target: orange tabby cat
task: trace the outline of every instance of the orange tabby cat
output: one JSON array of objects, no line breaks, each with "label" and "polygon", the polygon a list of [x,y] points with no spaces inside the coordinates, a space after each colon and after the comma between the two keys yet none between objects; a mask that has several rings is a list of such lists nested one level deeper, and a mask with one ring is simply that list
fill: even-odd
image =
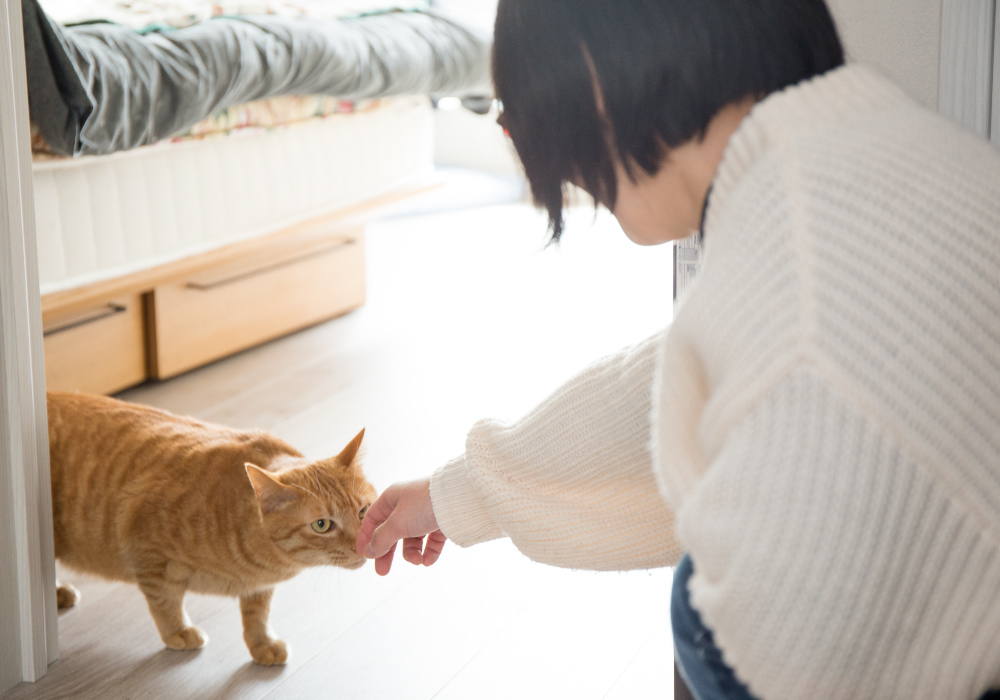
[{"label": "orange tabby cat", "polygon": [[[273,587],[309,566],[333,565],[356,570],[366,561],[353,551],[364,512],[377,494],[363,476],[357,457],[364,430],[335,458],[310,462],[284,442],[264,432],[236,430],[105,397],[48,392],[48,412],[56,557],[68,567],[110,579],[138,583],[165,645],[173,649],[198,649],[208,641],[203,632],[192,625],[183,607],[184,593],[190,591],[239,597],[246,643],[254,660],[265,665],[283,664],[288,656],[284,643],[270,635],[267,622]],[[78,596],[71,586],[59,586],[59,607],[74,605]]]}]

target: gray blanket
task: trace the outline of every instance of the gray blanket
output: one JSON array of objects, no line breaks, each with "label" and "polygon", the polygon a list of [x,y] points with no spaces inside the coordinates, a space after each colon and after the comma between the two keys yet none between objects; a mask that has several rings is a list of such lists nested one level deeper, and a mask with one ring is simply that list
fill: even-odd
[{"label": "gray blanket", "polygon": [[253,100],[288,94],[319,94],[358,99],[407,94],[464,94],[488,91],[488,66],[491,36],[440,15],[422,12],[400,12],[337,20],[323,20],[273,16],[218,18],[183,29],[142,34],[118,25],[104,24],[63,27],[49,19],[34,0],[22,0],[31,117],[51,149],[66,155],[105,154],[149,144],[178,133],[220,109]]}]

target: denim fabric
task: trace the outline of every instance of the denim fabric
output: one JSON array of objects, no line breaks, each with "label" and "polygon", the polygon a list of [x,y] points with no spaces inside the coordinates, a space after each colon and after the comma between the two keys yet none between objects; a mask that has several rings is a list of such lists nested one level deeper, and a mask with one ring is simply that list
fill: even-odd
[{"label": "denim fabric", "polygon": [[[691,606],[687,583],[695,571],[690,555],[685,555],[676,569],[673,582],[671,604],[671,616],[676,665],[690,691],[697,700],[756,700],[743,683],[736,678],[733,670],[724,663],[721,652],[714,642],[713,632],[703,624],[700,614]],[[983,695],[979,700],[1000,700],[1000,690],[994,690]]]},{"label": "denim fabric", "polygon": [[737,679],[732,669],[724,663],[720,649],[715,645],[712,631],[703,624],[700,614],[691,606],[687,583],[694,572],[693,563],[689,555],[685,555],[676,569],[673,581],[671,608],[672,629],[677,666],[685,682],[697,700],[755,700],[744,684]]}]

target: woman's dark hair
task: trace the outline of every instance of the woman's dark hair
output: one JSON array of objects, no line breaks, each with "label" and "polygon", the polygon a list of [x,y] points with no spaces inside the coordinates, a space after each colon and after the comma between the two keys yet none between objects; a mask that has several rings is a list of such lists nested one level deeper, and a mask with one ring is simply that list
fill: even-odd
[{"label": "woman's dark hair", "polygon": [[[602,203],[613,208],[618,194],[614,162],[619,161],[632,178],[636,167],[655,175],[672,148],[703,135],[710,121],[724,106],[748,98],[759,98],[844,64],[843,48],[825,0],[500,0],[496,22],[493,69],[495,89],[503,108],[501,122],[508,131],[524,167],[536,204],[547,209],[554,240],[561,236],[565,182],[578,184]],[[595,72],[606,113],[599,114],[595,98]]]}]

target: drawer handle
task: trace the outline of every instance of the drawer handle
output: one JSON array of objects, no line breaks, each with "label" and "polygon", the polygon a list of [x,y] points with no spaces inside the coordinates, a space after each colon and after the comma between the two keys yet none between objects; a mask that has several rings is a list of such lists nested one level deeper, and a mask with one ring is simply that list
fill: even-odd
[{"label": "drawer handle", "polygon": [[127,311],[127,306],[113,303],[109,303],[104,306],[88,311],[75,314],[63,321],[54,323],[52,326],[43,329],[43,337],[47,337],[59,333],[102,320]]},{"label": "drawer handle", "polygon": [[185,287],[199,291],[207,291],[234,283],[313,258],[321,257],[341,248],[355,244],[355,239],[340,240],[331,245],[327,246],[298,255],[262,265],[254,268],[218,278],[211,278],[204,281],[191,280],[186,283]]}]

